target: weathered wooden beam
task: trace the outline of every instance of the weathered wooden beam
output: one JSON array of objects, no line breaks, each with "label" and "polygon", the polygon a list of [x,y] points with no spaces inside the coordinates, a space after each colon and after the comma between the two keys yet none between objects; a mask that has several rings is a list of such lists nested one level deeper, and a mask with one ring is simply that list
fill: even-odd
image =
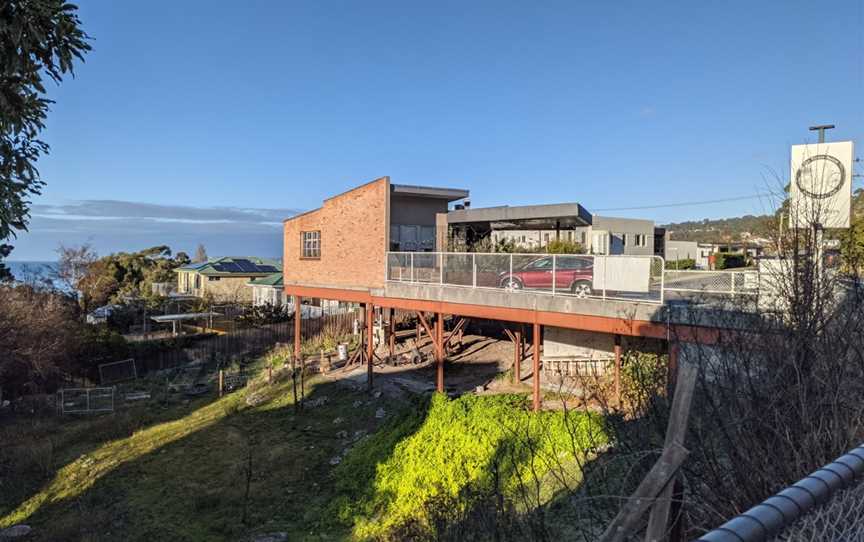
[{"label": "weathered wooden beam", "polygon": [[669,482],[684,462],[689,453],[683,446],[675,443],[671,446],[666,447],[658,460],[607,528],[598,541],[603,542],[620,542],[626,539],[630,535],[650,506],[656,502],[655,498]]},{"label": "weathered wooden beam", "polygon": [[[686,434],[698,370],[695,365],[687,363],[679,363],[677,373],[675,389],[665,440],[664,447],[675,445],[683,445]],[[664,538],[668,530],[670,510],[674,489],[674,483],[668,483],[661,492],[651,512],[645,538],[646,542],[658,542]]]}]

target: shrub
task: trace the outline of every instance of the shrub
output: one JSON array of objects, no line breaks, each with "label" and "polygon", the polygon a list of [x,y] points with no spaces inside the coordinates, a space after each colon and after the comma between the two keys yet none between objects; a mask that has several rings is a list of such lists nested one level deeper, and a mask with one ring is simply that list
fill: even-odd
[{"label": "shrub", "polygon": [[696,263],[694,259],[681,259],[677,260],[667,260],[665,263],[665,269],[682,270],[690,270],[696,268]]},{"label": "shrub", "polygon": [[584,247],[579,243],[566,240],[552,240],[546,246],[546,252],[550,254],[581,254],[585,253]]},{"label": "shrub", "polygon": [[745,267],[747,264],[747,258],[746,254],[738,253],[722,253],[715,253],[715,269],[719,270],[732,268]]}]

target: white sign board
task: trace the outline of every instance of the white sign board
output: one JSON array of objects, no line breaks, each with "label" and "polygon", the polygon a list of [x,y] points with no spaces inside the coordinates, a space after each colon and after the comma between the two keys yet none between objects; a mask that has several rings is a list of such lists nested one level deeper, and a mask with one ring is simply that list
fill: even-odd
[{"label": "white sign board", "polygon": [[647,293],[650,289],[651,259],[647,257],[609,256],[594,256],[593,289],[597,292],[604,290]]},{"label": "white sign board", "polygon": [[790,225],[794,228],[808,228],[815,224],[820,224],[825,228],[848,228],[850,224],[852,171],[854,153],[852,141],[794,145],[791,150]]}]

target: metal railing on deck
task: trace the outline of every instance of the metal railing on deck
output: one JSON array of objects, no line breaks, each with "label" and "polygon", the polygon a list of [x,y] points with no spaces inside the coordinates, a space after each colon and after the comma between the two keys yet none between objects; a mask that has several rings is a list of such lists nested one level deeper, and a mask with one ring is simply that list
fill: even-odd
[{"label": "metal railing on deck", "polygon": [[560,296],[607,299],[662,303],[664,287],[664,260],[656,256],[616,256],[529,254],[426,252],[389,252],[387,256],[386,281],[523,291]]},{"label": "metal railing on deck", "polygon": [[726,295],[754,295],[758,293],[759,281],[759,273],[755,270],[732,271],[684,270],[665,270],[664,288],[666,292],[673,292]]}]

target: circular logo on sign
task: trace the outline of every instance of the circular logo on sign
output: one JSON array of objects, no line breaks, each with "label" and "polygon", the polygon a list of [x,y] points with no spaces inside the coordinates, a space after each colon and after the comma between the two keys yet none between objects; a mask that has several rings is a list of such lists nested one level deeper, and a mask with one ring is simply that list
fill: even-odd
[{"label": "circular logo on sign", "polygon": [[836,158],[829,155],[821,154],[806,158],[796,173],[796,184],[801,192],[814,199],[826,199],[836,194],[844,186],[846,173],[843,164]]}]

